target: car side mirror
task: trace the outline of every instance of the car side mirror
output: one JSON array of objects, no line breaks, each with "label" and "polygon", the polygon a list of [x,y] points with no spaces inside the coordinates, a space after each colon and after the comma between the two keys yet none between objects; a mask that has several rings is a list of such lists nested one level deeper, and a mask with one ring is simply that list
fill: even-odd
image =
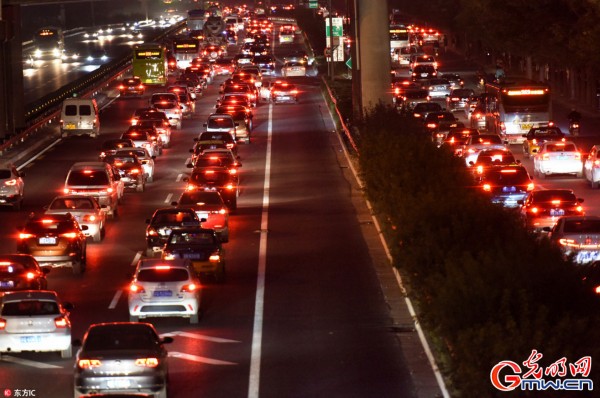
[{"label": "car side mirror", "polygon": [[189,168],[193,168],[193,164],[191,163],[189,163],[185,165],[187,166],[185,167]]},{"label": "car side mirror", "polygon": [[167,337],[163,337],[160,341],[161,344],[168,344],[173,343],[174,339],[172,337],[168,336]]}]

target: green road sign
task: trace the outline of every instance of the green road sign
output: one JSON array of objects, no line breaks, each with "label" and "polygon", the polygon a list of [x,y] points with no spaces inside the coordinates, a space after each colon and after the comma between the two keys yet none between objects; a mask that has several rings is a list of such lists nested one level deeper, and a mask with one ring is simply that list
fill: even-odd
[{"label": "green road sign", "polygon": [[345,63],[346,66],[351,69],[352,67],[352,60],[350,57]]},{"label": "green road sign", "polygon": [[309,8],[314,9],[318,8],[318,1],[309,1],[308,6]]},{"label": "green road sign", "polygon": [[[343,19],[339,17],[334,17],[336,18],[332,18],[333,28],[333,36],[335,37],[339,37],[343,36]],[[330,33],[329,18],[325,18],[326,28],[326,37],[330,37],[331,35]]]}]

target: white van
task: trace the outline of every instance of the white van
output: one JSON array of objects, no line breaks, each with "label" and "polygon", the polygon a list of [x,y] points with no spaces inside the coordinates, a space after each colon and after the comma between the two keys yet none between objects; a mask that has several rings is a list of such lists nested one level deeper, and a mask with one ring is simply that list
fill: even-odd
[{"label": "white van", "polygon": [[78,135],[88,135],[94,138],[98,136],[100,127],[99,114],[99,110],[95,99],[77,98],[69,98],[64,100],[62,106],[60,123],[61,135],[63,137]]}]

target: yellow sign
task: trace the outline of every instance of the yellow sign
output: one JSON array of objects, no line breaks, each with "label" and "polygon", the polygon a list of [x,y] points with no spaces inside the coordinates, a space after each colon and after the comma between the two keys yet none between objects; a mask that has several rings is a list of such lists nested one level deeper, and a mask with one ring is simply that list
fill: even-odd
[{"label": "yellow sign", "polygon": [[529,95],[541,95],[545,94],[545,90],[539,89],[522,89],[520,90],[508,90],[507,94],[510,96]]}]

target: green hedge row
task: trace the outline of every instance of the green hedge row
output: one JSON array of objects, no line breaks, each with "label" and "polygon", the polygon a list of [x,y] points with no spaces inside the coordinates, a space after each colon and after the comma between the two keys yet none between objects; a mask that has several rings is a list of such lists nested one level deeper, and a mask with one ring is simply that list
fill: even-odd
[{"label": "green hedge row", "polygon": [[[360,166],[368,197],[384,227],[396,266],[407,280],[410,294],[417,304],[420,317],[433,341],[440,366],[450,385],[453,397],[531,396],[540,397],[565,396],[565,392],[500,393],[491,386],[489,374],[493,366],[501,360],[510,360],[520,363],[526,360],[534,348],[545,355],[540,364],[544,367],[565,356],[571,362],[588,355],[600,359],[600,326],[598,297],[584,287],[573,266],[562,258],[561,253],[546,240],[537,239],[526,232],[517,214],[491,204],[473,184],[463,160],[455,157],[449,151],[437,148],[411,117],[403,116],[388,107],[379,106],[369,113],[361,129]],[[592,367],[591,378],[599,381],[600,367]]]}]

